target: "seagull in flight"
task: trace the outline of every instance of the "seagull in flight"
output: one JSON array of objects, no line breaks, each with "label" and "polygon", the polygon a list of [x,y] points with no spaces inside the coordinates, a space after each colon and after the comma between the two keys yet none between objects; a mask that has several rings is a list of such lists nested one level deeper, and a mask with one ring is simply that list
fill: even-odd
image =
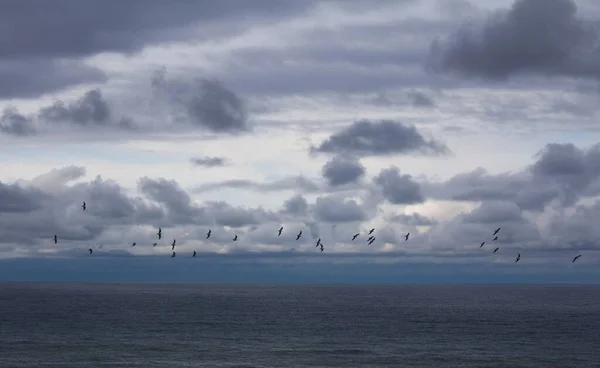
[{"label": "seagull in flight", "polygon": [[193,254],[192,257],[196,257],[196,252],[197,251],[193,250]]},{"label": "seagull in flight", "polygon": [[54,244],[57,244],[57,235],[54,235]]},{"label": "seagull in flight", "polygon": [[371,236],[366,240],[369,241],[375,238],[374,236]]},{"label": "seagull in flight", "polygon": [[84,200],[82,205],[83,206],[81,206],[83,211],[87,210],[86,209],[86,203]]},{"label": "seagull in flight", "polygon": [[300,240],[299,239],[302,235],[302,231],[300,231],[297,236],[296,239],[296,240]]},{"label": "seagull in flight", "polygon": [[499,247],[498,247],[494,249],[493,253],[496,253],[499,249]]},{"label": "seagull in flight", "polygon": [[407,241],[409,237],[410,233],[407,233],[405,236],[405,241]]},{"label": "seagull in flight", "polygon": [[495,236],[492,241],[496,241],[498,238],[498,236]]},{"label": "seagull in flight", "polygon": [[153,242],[153,247],[156,247],[157,245],[156,241],[154,244]]},{"label": "seagull in flight", "polygon": [[361,233],[357,233],[353,235],[352,240],[353,242],[360,234]]},{"label": "seagull in flight", "polygon": [[171,245],[172,245],[172,249],[173,251],[176,245],[176,239],[174,239]]},{"label": "seagull in flight", "polygon": [[282,232],[283,228],[283,227],[282,225],[278,231],[278,236],[280,236]]},{"label": "seagull in flight", "polygon": [[319,244],[320,246],[320,252],[323,252],[324,248],[323,244]]},{"label": "seagull in flight", "polygon": [[486,242],[485,241],[481,243],[480,248],[482,248]]},{"label": "seagull in flight", "polygon": [[520,253],[518,253],[518,255],[515,261],[516,264],[520,259],[521,255],[520,257]]},{"label": "seagull in flight", "polygon": [[159,226],[159,229],[157,233],[158,239],[160,240],[162,236],[162,230]]},{"label": "seagull in flight", "polygon": [[576,256],[575,256],[572,261],[572,263],[573,263],[583,255],[580,254]]},{"label": "seagull in flight", "polygon": [[211,233],[211,229],[210,228],[206,235],[206,239],[210,238],[212,231]]},{"label": "seagull in flight", "polygon": [[493,235],[495,235],[500,231],[500,227],[498,228],[494,231]]},{"label": "seagull in flight", "polygon": [[320,244],[321,246],[321,238],[318,238],[317,242],[316,243],[317,248]]},{"label": "seagull in flight", "polygon": [[374,237],[372,237],[368,243],[368,245],[370,245],[374,242],[376,238]]},{"label": "seagull in flight", "polygon": [[175,257],[176,256],[176,252],[174,251],[173,250],[171,258]]},{"label": "seagull in flight", "polygon": [[93,251],[92,248],[89,248],[88,251],[90,255],[94,252]]},{"label": "seagull in flight", "polygon": [[368,234],[370,235],[371,234],[374,232],[375,228],[372,228],[369,232]]},{"label": "seagull in flight", "polygon": [[238,237],[237,234],[236,234],[233,239],[233,241],[237,241]]},{"label": "seagull in flight", "polygon": [[135,247],[136,246],[136,242],[133,242],[132,247]]}]

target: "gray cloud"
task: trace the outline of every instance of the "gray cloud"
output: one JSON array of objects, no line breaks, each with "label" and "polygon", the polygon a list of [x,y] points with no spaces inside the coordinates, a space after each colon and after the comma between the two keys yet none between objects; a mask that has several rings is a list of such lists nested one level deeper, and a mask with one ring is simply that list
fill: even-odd
[{"label": "gray cloud", "polygon": [[384,198],[393,204],[413,204],[425,202],[425,199],[421,192],[420,185],[412,179],[411,175],[405,174],[401,175],[399,169],[395,167],[392,167],[387,169],[383,169],[378,176],[374,178],[374,182],[381,187]]},{"label": "gray cloud", "polygon": [[[107,77],[102,71],[84,64],[83,62],[73,61],[38,60],[4,60],[0,55],[0,95],[0,99],[19,98],[32,98],[37,97],[42,94],[62,89],[72,85],[90,83],[107,82]],[[15,37],[5,37],[7,41]],[[0,41],[0,45],[4,42]]]},{"label": "gray cloud", "polygon": [[409,214],[398,214],[388,217],[388,221],[396,222],[410,226],[429,226],[438,224],[438,221],[427,217],[415,212]]},{"label": "gray cloud", "polygon": [[175,79],[167,79],[166,72],[162,70],[157,72],[152,79],[152,85],[163,97],[167,99],[180,115],[182,120],[194,126],[201,127],[216,133],[242,133],[250,130],[248,123],[248,114],[245,103],[232,91],[227,88],[219,81],[200,78],[195,78],[191,80]]},{"label": "gray cloud", "polygon": [[363,221],[367,218],[365,213],[355,200],[347,200],[332,196],[327,197],[323,197],[317,198],[314,208],[315,213],[318,220],[326,222],[358,222]]},{"label": "gray cloud", "polygon": [[288,199],[284,202],[283,207],[284,212],[295,215],[302,216],[307,214],[308,210],[308,203],[306,199],[301,195],[297,194],[292,197]]},{"label": "gray cloud", "polygon": [[361,156],[376,156],[406,154],[439,155],[449,154],[450,150],[442,143],[435,140],[426,140],[417,130],[414,126],[403,125],[402,123],[387,120],[375,121],[363,120],[358,121],[336,133],[316,147],[311,147],[311,152],[350,154]]},{"label": "gray cloud", "polygon": [[345,158],[341,156],[336,156],[326,163],[325,164],[322,169],[322,175],[331,186],[336,186],[354,182],[365,174],[365,168],[358,160],[350,158]]},{"label": "gray cloud", "polygon": [[303,176],[292,176],[270,182],[261,183],[256,181],[240,179],[228,180],[218,182],[202,184],[196,187],[192,190],[195,193],[200,193],[217,190],[225,188],[245,189],[258,191],[261,192],[280,191],[293,190],[299,190],[310,193],[319,191],[322,188],[312,180]]},{"label": "gray cloud", "polygon": [[19,113],[18,110],[13,107],[6,107],[0,117],[0,131],[6,134],[16,136],[25,136],[34,135],[36,132],[36,130],[31,119]]},{"label": "gray cloud", "polygon": [[435,104],[432,98],[421,92],[417,91],[412,91],[408,93],[408,97],[411,99],[413,106],[418,107],[424,107],[428,108],[435,107]]},{"label": "gray cloud", "polygon": [[512,75],[523,73],[540,73],[545,75],[590,78],[598,78],[600,74],[600,54],[597,47],[600,30],[596,21],[586,20],[577,16],[577,6],[573,0],[517,0],[508,11],[494,13],[478,25],[464,25],[447,40],[436,40],[432,46],[431,65],[438,70],[455,71],[463,74],[495,79],[505,79]]},{"label": "gray cloud", "polygon": [[586,149],[580,149],[571,144],[548,144],[537,156],[537,160],[531,165],[518,172],[490,175],[484,169],[479,168],[471,172],[457,175],[445,182],[437,184],[423,183],[424,192],[429,196],[462,201],[476,201],[499,200],[512,201],[524,210],[541,212],[553,202],[561,206],[573,206],[580,198],[593,197],[600,193],[600,143]]},{"label": "gray cloud", "polygon": [[190,161],[191,161],[193,165],[197,166],[208,167],[216,167],[225,166],[227,162],[227,159],[223,157],[216,157],[204,156],[206,157],[201,157],[191,158]]}]

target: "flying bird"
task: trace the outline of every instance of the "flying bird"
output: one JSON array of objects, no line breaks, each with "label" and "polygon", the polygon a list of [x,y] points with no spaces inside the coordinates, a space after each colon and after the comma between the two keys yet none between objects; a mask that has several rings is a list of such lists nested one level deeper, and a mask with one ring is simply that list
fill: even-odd
[{"label": "flying bird", "polygon": [[302,231],[300,231],[297,236],[296,239],[296,240],[300,240],[299,239],[302,235]]},{"label": "flying bird", "polygon": [[498,228],[494,231],[493,235],[495,235],[500,231],[500,227]]},{"label": "flying bird", "polygon": [[481,243],[480,248],[483,247],[486,242],[485,241]]},{"label": "flying bird", "polygon": [[154,244],[153,242],[153,247],[156,247],[157,245],[156,241]]},{"label": "flying bird", "polygon": [[360,234],[361,233],[357,233],[353,235],[352,240],[353,242]]},{"label": "flying bird", "polygon": [[320,252],[323,252],[324,248],[323,244],[320,244]]},{"label": "flying bird", "polygon": [[376,238],[374,237],[372,237],[368,243],[368,245],[370,245],[374,242]]},{"label": "flying bird", "polygon": [[233,241],[237,241],[238,237],[237,234],[236,234],[233,239]]},{"label": "flying bird", "polygon": [[176,244],[176,240],[174,239],[171,245],[172,245],[172,250],[174,250]]},{"label": "flying bird", "polygon": [[498,236],[495,236],[492,241],[496,241],[498,238]]},{"label": "flying bird", "polygon": [[211,234],[212,233],[210,229],[209,230],[206,235],[206,239],[210,238]]},{"label": "flying bird", "polygon": [[374,232],[375,228],[372,228],[369,232],[368,234],[370,235],[371,234]]},{"label": "flying bird", "polygon": [[160,240],[162,236],[162,230],[160,227],[157,233],[158,239]]},{"label": "flying bird", "polygon": [[405,236],[405,241],[407,241],[409,237],[410,233],[407,233]]},{"label": "flying bird", "polygon": [[321,243],[321,238],[318,238],[316,245],[317,244],[318,247]]},{"label": "flying bird", "polygon": [[196,257],[196,252],[194,249],[192,257]]},{"label": "flying bird", "polygon": [[54,235],[54,243],[57,244],[57,235]]},{"label": "flying bird", "polygon": [[366,240],[369,241],[375,238],[374,236],[371,236]]},{"label": "flying bird", "polygon": [[82,205],[83,206],[81,206],[83,211],[87,210],[86,209],[86,203],[84,200]]},{"label": "flying bird", "polygon": [[499,247],[498,247],[494,249],[493,253],[496,253],[499,249]]},{"label": "flying bird", "polygon": [[136,242],[133,242],[132,247],[135,247],[136,246]]},{"label": "flying bird", "polygon": [[278,236],[280,236],[282,232],[283,228],[283,226],[279,228],[281,229],[278,230]]},{"label": "flying bird", "polygon": [[515,261],[516,264],[520,259],[521,255],[520,257],[520,253],[518,253],[518,255]]},{"label": "flying bird", "polygon": [[572,261],[572,263],[573,263],[583,255],[580,254],[576,256],[575,256]]},{"label": "flying bird", "polygon": [[176,252],[174,251],[173,250],[171,258],[175,257],[176,256]]},{"label": "flying bird", "polygon": [[93,250],[90,248],[88,249],[90,256],[92,254]]}]

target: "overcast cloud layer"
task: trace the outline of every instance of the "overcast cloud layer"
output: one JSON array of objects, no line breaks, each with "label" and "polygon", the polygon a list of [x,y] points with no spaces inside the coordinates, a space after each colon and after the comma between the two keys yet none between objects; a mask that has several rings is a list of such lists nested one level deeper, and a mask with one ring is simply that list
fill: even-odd
[{"label": "overcast cloud layer", "polygon": [[[260,257],[263,262],[327,262],[514,263],[516,257],[542,268],[569,262],[579,253],[583,264],[600,261],[600,229],[595,223],[600,214],[600,137],[598,128],[600,7],[589,1],[558,0],[254,1],[111,1],[100,7],[93,1],[14,1],[0,3],[0,25],[10,36],[0,39],[0,161],[0,258],[89,257],[88,247],[95,257],[170,256],[174,238],[178,256],[189,257],[194,249],[202,256]],[[368,229],[375,228],[373,244],[367,245]],[[324,252],[314,245],[320,237]]]}]

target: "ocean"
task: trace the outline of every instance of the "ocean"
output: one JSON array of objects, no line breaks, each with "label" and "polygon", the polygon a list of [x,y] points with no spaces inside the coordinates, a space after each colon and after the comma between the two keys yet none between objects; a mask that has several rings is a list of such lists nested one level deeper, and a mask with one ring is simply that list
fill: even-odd
[{"label": "ocean", "polygon": [[370,285],[273,285],[213,284],[54,284],[0,283],[0,367],[378,367],[600,367],[600,286],[539,285]]}]

